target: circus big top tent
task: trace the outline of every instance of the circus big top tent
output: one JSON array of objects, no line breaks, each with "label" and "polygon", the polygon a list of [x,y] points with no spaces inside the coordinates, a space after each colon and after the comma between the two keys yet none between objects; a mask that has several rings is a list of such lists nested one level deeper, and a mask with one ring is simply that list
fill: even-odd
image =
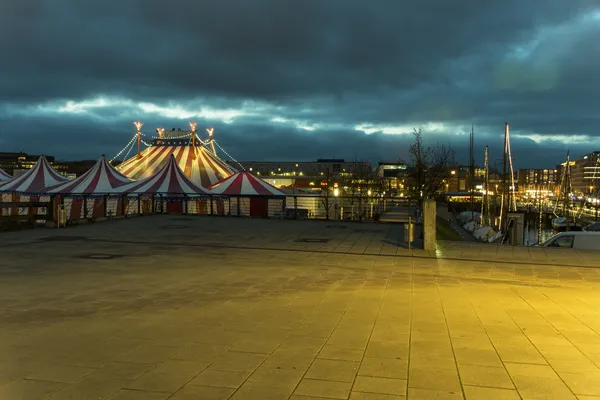
[{"label": "circus big top tent", "polygon": [[55,171],[50,165],[45,157],[42,155],[34,167],[33,167],[22,176],[0,184],[0,192],[11,193],[16,193],[39,194],[44,188],[68,181],[69,179]]},{"label": "circus big top tent", "polygon": [[284,198],[285,194],[266,182],[248,172],[244,171],[235,174],[212,186],[210,189],[211,194],[231,196],[228,201],[229,213],[234,215],[267,216],[282,212],[284,205]]},{"label": "circus big top tent", "polygon": [[122,174],[109,164],[103,155],[90,170],[73,180],[49,187],[43,190],[44,193],[53,194],[73,195],[82,194],[92,195],[97,194],[101,195],[117,193],[120,186],[133,181]]},{"label": "circus big top tent", "polygon": [[[212,139],[212,131],[208,131],[211,135],[210,143],[212,151],[208,150],[205,145],[197,136],[195,132],[195,124],[191,124],[193,128],[191,131],[180,131],[165,132],[159,129],[159,136],[153,139],[151,145],[141,140],[141,123],[135,123],[139,131],[130,143],[132,146],[137,136],[138,146],[138,154],[124,161],[118,168],[124,175],[136,180],[150,177],[166,165],[171,156],[174,156],[179,167],[193,182],[204,187],[208,187],[231,175],[234,171],[223,161],[215,155]],[[149,146],[141,152],[140,146],[141,142]]]},{"label": "circus big top tent", "polygon": [[284,196],[285,194],[266,182],[250,173],[245,171],[235,174],[214,185],[210,189],[211,193],[227,195],[248,196],[254,196],[258,195],[265,196]]},{"label": "circus big top tent", "polygon": [[118,189],[123,193],[150,194],[163,194],[166,196],[180,196],[184,195],[191,196],[199,196],[208,194],[207,190],[194,183],[191,179],[186,176],[178,165],[175,157],[172,154],[168,159],[167,163],[158,171],[154,175],[139,181],[133,182]]},{"label": "circus big top tent", "polygon": [[[35,166],[33,167],[23,175],[17,178],[1,183],[0,184],[0,201],[16,202],[21,201],[39,201],[39,195],[45,187],[68,181],[68,178],[61,175],[52,168],[45,157],[41,156]],[[21,209],[13,209],[9,212],[18,214],[24,211]],[[9,210],[3,209],[1,214],[8,214]],[[28,199],[27,195],[31,196]]]},{"label": "circus big top tent", "polygon": [[[103,217],[107,214],[118,215],[122,215],[126,211],[128,203],[126,199],[116,200],[115,195],[120,197],[118,188],[132,181],[122,174],[109,164],[103,155],[91,169],[76,179],[46,188],[42,191],[49,195],[58,195],[64,197],[62,201],[70,221],[88,217]],[[76,198],[84,194],[86,198]],[[94,197],[89,200],[87,196]]]},{"label": "circus big top tent", "polygon": [[[166,212],[179,212],[208,213],[207,199],[208,191],[195,183],[183,173],[175,158],[172,154],[165,165],[153,175],[145,179],[122,186],[119,190],[123,193],[153,196],[152,207],[161,211],[165,210],[166,205]],[[158,200],[155,195],[159,196]]]}]

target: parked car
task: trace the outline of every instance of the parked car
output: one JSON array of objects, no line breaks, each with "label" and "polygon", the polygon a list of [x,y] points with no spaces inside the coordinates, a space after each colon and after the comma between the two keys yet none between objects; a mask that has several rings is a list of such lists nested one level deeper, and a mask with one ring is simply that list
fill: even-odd
[{"label": "parked car", "polygon": [[595,222],[590,225],[583,227],[583,231],[594,232],[600,232],[600,222]]},{"label": "parked car", "polygon": [[559,233],[538,246],[547,247],[572,248],[584,250],[600,250],[600,232],[585,232],[563,232]]}]

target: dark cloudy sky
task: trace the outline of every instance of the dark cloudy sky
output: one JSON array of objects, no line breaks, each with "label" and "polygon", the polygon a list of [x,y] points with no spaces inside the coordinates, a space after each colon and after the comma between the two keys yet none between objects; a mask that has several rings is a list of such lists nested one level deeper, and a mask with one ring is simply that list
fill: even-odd
[{"label": "dark cloudy sky", "polygon": [[469,127],[475,125],[479,161],[486,143],[491,147],[491,164],[502,155],[503,121],[511,123],[514,160],[518,167],[552,167],[562,159],[568,148],[576,155],[600,149],[600,0],[301,0],[54,0],[1,0],[0,5],[0,150],[52,154],[62,159],[97,158],[100,154],[115,155],[135,132],[132,121],[140,119],[149,137],[157,127],[185,127],[193,119],[201,130],[214,125],[217,141],[237,160],[310,160],[319,157],[339,157],[375,160],[405,158],[412,128],[421,126],[429,144],[447,143],[456,149],[460,159],[467,160]]}]

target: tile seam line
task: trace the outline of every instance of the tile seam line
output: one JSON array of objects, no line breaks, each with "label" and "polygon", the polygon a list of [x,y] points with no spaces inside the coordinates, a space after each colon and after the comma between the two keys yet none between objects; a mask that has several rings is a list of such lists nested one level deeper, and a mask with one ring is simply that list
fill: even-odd
[{"label": "tile seam line", "polygon": [[[509,372],[497,349],[497,347],[492,340],[475,306],[473,299],[468,290],[464,287],[463,282],[459,279],[459,285],[469,302],[482,328],[483,329],[490,344],[494,350],[498,358],[502,364],[502,367],[506,373],[510,380],[513,385],[513,389],[506,389],[509,390],[515,390],[520,398],[523,398],[519,392],[512,376]],[[484,283],[486,290],[489,290],[488,284]],[[468,386],[478,386],[487,387],[482,385],[465,385]]]},{"label": "tile seam line", "polygon": [[[296,385],[292,393],[288,398],[289,400],[294,396],[296,391],[300,386],[302,380],[307,379],[313,379],[305,377],[314,363],[318,360],[321,353],[323,349],[327,344],[330,339],[333,335],[335,330],[339,326],[340,322],[346,314],[348,309],[354,302],[359,291],[362,290],[366,282],[366,277],[361,284],[359,289],[355,290],[352,299],[344,309],[344,311],[336,323],[334,328],[328,336],[326,341],[324,343],[319,349],[319,350],[304,373],[303,373],[301,378]],[[329,291],[328,290],[328,295],[333,290],[340,285],[343,280],[350,274],[346,273],[342,279]],[[354,380],[351,387],[350,386],[350,391],[347,397],[351,395],[352,388],[354,384]],[[361,360],[358,365],[362,364],[362,358]],[[311,397],[311,394],[306,396]],[[363,357],[364,359],[364,352]],[[358,369],[357,372],[358,375]]]},{"label": "tile seam line", "polygon": [[[598,366],[596,362],[595,362],[585,353],[572,341],[565,335],[543,314],[527,299],[523,297],[522,293],[516,292],[513,287],[509,288],[528,305],[532,309],[542,318],[553,328],[566,340],[584,356],[589,361],[594,365]],[[566,312],[582,324],[595,333],[598,334],[598,331],[589,325],[560,304],[551,298],[545,293],[539,291],[538,288],[531,288],[536,291],[537,291],[540,295]],[[559,373],[555,369],[549,361],[548,365],[555,371],[555,372],[559,377]],[[538,352],[543,355],[539,349]],[[560,379],[564,381],[562,377]],[[571,390],[570,386],[566,385],[570,388]],[[534,345],[537,348],[538,347]]]},{"label": "tile seam line", "polygon": [[[467,259],[452,257],[438,257],[414,255],[393,255],[374,253],[365,253],[343,252],[302,249],[268,248],[245,246],[236,246],[212,244],[203,244],[197,243],[193,244],[181,243],[148,242],[144,241],[124,240],[100,239],[94,239],[86,238],[81,241],[116,243],[139,244],[149,244],[169,246],[195,247],[210,248],[237,249],[244,250],[267,251],[294,252],[302,252],[324,254],[332,254],[362,256],[375,256],[395,258],[405,258],[428,259],[444,261],[451,261],[472,262],[476,263],[485,262],[492,262],[500,264],[510,264],[523,265],[544,266],[578,268],[597,269],[600,267],[575,265],[546,263],[536,263],[517,261],[493,260],[494,259],[484,260]],[[24,244],[35,244],[35,242],[23,243]]]},{"label": "tile seam line", "polygon": [[458,361],[456,357],[456,353],[452,339],[450,328],[448,325],[448,318],[446,312],[446,308],[444,307],[443,298],[441,294],[438,281],[434,277],[433,281],[442,313],[446,327],[446,333],[450,342],[450,346],[452,350],[452,354],[456,371],[457,377],[459,382],[460,390],[463,399],[466,399],[466,396],[460,370],[459,368]]},{"label": "tile seam line", "polygon": [[[508,316],[525,337],[528,341],[539,354],[545,361],[547,366],[552,369],[552,370],[567,389],[576,399],[578,396],[573,390],[557,372],[549,361],[547,357],[540,351],[538,347],[531,339],[524,330],[517,322],[510,313],[506,312]],[[532,305],[516,291],[511,287],[507,289],[513,294],[513,295],[517,297],[536,313],[539,315],[555,329],[554,325],[552,324],[542,315]],[[557,330],[561,335],[562,337],[566,338],[561,332]],[[576,346],[575,348],[579,350]]]}]

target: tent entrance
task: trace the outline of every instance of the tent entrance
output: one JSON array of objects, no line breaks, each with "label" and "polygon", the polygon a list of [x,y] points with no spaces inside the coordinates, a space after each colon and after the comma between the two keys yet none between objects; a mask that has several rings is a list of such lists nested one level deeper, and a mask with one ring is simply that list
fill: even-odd
[{"label": "tent entrance", "polygon": [[169,200],[168,202],[167,200],[167,205],[166,209],[167,213],[179,214],[183,214],[183,201],[177,201]]},{"label": "tent entrance", "polygon": [[261,217],[268,217],[268,198],[250,198],[250,216]]}]

